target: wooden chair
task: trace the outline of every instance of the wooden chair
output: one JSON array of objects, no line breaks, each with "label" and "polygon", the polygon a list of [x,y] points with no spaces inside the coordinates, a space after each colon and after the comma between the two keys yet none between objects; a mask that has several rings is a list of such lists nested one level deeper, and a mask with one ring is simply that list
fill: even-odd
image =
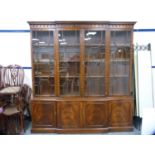
[{"label": "wooden chair", "polygon": [[[0,96],[0,134],[2,134],[4,130],[4,120],[2,115],[4,107],[4,102],[2,96]],[[0,91],[3,87],[3,67],[4,66],[0,65]]]},{"label": "wooden chair", "polygon": [[4,68],[1,64],[0,66],[0,90],[4,87],[3,76],[4,75],[3,72]]},{"label": "wooden chair", "polygon": [[23,113],[22,106],[23,102],[22,95],[22,91],[24,79],[24,71],[22,67],[18,65],[8,65],[4,70],[4,87],[0,92],[1,95],[6,96],[7,96],[7,100],[5,101],[7,104],[7,105],[4,109],[3,113],[5,120],[5,125],[7,133],[8,134],[14,134],[23,133],[24,124],[23,120]]},{"label": "wooden chair", "polygon": [[24,84],[22,89],[22,93],[23,105],[22,110],[23,108],[24,115],[28,116],[28,117],[31,121],[31,114],[30,107],[30,103],[32,92],[32,90],[30,86],[26,84]]}]

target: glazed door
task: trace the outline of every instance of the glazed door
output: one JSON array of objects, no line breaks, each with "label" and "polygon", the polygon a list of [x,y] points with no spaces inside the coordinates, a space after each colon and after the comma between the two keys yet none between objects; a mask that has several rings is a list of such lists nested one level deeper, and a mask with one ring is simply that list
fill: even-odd
[{"label": "glazed door", "polygon": [[129,89],[130,83],[131,73],[130,69],[131,65],[131,31],[111,31],[110,38],[110,91],[110,95],[129,95],[130,87]]},{"label": "glazed door", "polygon": [[53,35],[54,35],[53,31],[32,31],[32,52],[33,70],[33,81],[34,95],[37,96],[53,96],[54,94],[54,87],[55,83],[54,76],[54,56]]},{"label": "glazed door", "polygon": [[65,31],[59,31],[58,33],[59,51],[59,67],[60,85],[60,95],[63,96],[79,96],[80,94],[80,31],[76,30],[70,30]]},{"label": "glazed door", "polygon": [[105,31],[85,30],[84,35],[84,75],[84,80],[85,96],[104,96],[105,94]]}]

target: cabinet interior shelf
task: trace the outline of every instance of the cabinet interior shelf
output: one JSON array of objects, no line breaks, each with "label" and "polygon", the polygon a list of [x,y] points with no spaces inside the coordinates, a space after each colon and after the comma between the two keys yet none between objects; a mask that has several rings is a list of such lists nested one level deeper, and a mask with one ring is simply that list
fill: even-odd
[{"label": "cabinet interior shelf", "polygon": [[131,45],[129,44],[119,44],[115,43],[117,44],[110,44],[111,47],[131,47]]},{"label": "cabinet interior shelf", "polygon": [[33,47],[54,47],[54,45],[53,44],[49,44],[39,45],[32,44]]},{"label": "cabinet interior shelf", "polygon": [[54,63],[55,62],[50,60],[50,61],[45,60],[47,61],[34,61],[34,64],[37,65],[37,64],[44,65],[50,65]]},{"label": "cabinet interior shelf", "polygon": [[129,62],[130,61],[129,58],[125,59],[127,58],[123,59],[119,59],[115,58],[117,59],[111,59],[110,62]]},{"label": "cabinet interior shelf", "polygon": [[60,78],[66,78],[64,79],[71,78],[79,78],[79,76],[72,76],[68,75],[70,76],[60,76]]},{"label": "cabinet interior shelf", "polygon": [[35,75],[36,78],[54,78],[54,76],[46,75]]},{"label": "cabinet interior shelf", "polygon": [[80,63],[80,60],[78,60],[76,61],[77,60],[73,61],[67,60],[62,61],[61,59],[60,63]]},{"label": "cabinet interior shelf", "polygon": [[87,59],[86,58],[85,63],[89,62],[87,63],[91,62],[89,63],[94,62],[94,63],[99,62],[103,62],[104,63],[105,62],[104,58],[102,59],[92,59],[94,60],[89,59],[91,60]]},{"label": "cabinet interior shelf", "polygon": [[110,78],[128,78],[130,76],[128,75],[112,75],[114,76],[110,76]]},{"label": "cabinet interior shelf", "polygon": [[59,47],[79,47],[81,45],[79,44],[65,44],[63,45],[59,44]]},{"label": "cabinet interior shelf", "polygon": [[105,44],[85,44],[85,47],[105,47]]},{"label": "cabinet interior shelf", "polygon": [[106,77],[101,75],[100,77],[100,75],[96,76],[97,75],[86,75],[86,78],[103,78]]},{"label": "cabinet interior shelf", "polygon": [[[95,62],[93,63],[99,62],[103,62],[104,64],[105,60],[103,59],[97,59],[93,60],[89,59],[91,60],[87,59],[83,61],[86,63],[89,62],[87,63],[91,62]],[[73,61],[67,60],[62,61],[61,59],[60,63],[72,63],[76,62],[77,63],[81,63],[80,60],[75,61],[77,60]],[[114,59],[114,61],[115,61],[115,60]]]}]

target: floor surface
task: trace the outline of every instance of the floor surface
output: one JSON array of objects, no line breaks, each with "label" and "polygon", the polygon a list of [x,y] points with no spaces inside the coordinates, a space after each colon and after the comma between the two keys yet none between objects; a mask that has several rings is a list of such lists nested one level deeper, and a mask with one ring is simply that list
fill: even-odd
[{"label": "floor surface", "polygon": [[[141,133],[140,129],[138,129],[135,127],[133,131],[123,132],[115,132],[101,133],[98,134],[97,132],[97,135],[101,134],[104,135],[140,135]],[[48,135],[46,134],[51,135],[57,135],[54,133],[31,133],[31,122],[27,121],[26,125],[26,129],[24,135]],[[83,134],[86,135],[88,134]],[[92,135],[94,135],[93,133]]]}]

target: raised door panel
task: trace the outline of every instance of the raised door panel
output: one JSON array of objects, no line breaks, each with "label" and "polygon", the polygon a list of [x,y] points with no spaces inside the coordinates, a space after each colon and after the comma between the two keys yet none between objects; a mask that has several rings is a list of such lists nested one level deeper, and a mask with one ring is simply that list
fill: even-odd
[{"label": "raised door panel", "polygon": [[79,118],[81,117],[80,114],[80,108],[81,110],[80,106],[81,104],[80,102],[68,101],[61,101],[63,102],[59,102],[58,105],[58,124],[59,128],[79,128],[80,126],[81,119]]},{"label": "raised door panel", "polygon": [[88,101],[90,102],[86,102],[84,105],[84,121],[85,127],[90,128],[97,128],[106,127],[107,125],[107,119],[108,109],[107,109],[108,107],[106,102],[96,101]]},{"label": "raised door panel", "polygon": [[110,114],[110,125],[113,126],[121,127],[122,126],[132,126],[132,116],[133,112],[132,114],[133,109],[132,102],[127,100],[118,100],[114,101],[111,101],[109,105],[110,105],[110,109],[109,107],[110,111],[109,110]]},{"label": "raised door panel", "polygon": [[51,128],[56,127],[56,115],[55,117],[56,111],[56,107],[55,102],[43,101],[44,102],[38,101],[40,102],[33,102],[32,105],[32,126],[36,128],[37,127],[50,127],[48,128],[53,127]]}]

